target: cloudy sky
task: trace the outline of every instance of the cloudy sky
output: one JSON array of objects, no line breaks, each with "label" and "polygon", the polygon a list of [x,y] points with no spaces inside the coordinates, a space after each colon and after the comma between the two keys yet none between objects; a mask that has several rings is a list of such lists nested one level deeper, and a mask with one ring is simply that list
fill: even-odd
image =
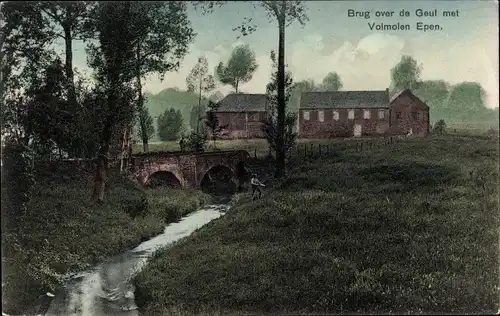
[{"label": "cloudy sky", "polygon": [[[372,90],[388,88],[390,80],[390,70],[400,59],[403,54],[412,55],[423,67],[421,76],[423,80],[444,79],[452,85],[463,81],[475,81],[480,83],[488,94],[486,102],[489,107],[498,107],[499,66],[498,53],[498,0],[474,1],[412,1],[304,1],[310,21],[303,27],[296,23],[286,29],[286,60],[295,80],[312,79],[318,82],[329,72],[334,71],[340,75],[344,85],[344,90]],[[239,44],[248,44],[255,52],[259,66],[251,81],[241,86],[241,92],[263,93],[270,76],[271,66],[269,51],[277,49],[278,31],[276,22],[268,20],[265,10],[257,5],[255,9],[251,3],[236,3],[232,2],[209,15],[205,15],[189,6],[189,16],[197,37],[178,72],[167,73],[163,82],[153,77],[146,80],[145,89],[154,93],[169,87],[186,88],[185,78],[200,55],[206,55],[211,70],[221,61],[226,61],[233,47]],[[248,36],[237,39],[239,33],[232,31],[246,17],[251,17],[258,27],[257,31]],[[370,30],[368,23],[400,24],[410,24],[412,31],[382,31]],[[86,67],[86,59],[83,47],[76,44],[75,61],[76,67]],[[423,32],[415,29],[418,21],[428,24],[439,24],[443,30]],[[417,8],[428,11],[437,9],[438,17],[415,17]],[[348,17],[348,9],[359,11],[370,11],[370,18]],[[394,11],[394,17],[376,17],[376,11]],[[442,17],[442,10],[458,11],[459,17]],[[399,12],[404,9],[410,12],[411,17],[400,17]],[[230,92],[230,87],[218,86],[218,90],[224,93]]]}]

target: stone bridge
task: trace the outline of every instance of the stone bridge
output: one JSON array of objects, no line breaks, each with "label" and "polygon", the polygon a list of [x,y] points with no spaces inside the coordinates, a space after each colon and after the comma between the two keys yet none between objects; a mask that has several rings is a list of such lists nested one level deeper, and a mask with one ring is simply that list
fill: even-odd
[{"label": "stone bridge", "polygon": [[151,175],[157,172],[168,172],[173,174],[177,179],[183,188],[188,188],[199,189],[204,176],[208,173],[210,169],[217,167],[224,167],[230,170],[232,175],[232,181],[239,185],[237,175],[244,166],[246,161],[250,157],[248,152],[243,150],[237,150],[233,151],[219,151],[198,153],[192,152],[158,152],[132,155],[129,170],[137,181],[143,185],[147,184]]}]

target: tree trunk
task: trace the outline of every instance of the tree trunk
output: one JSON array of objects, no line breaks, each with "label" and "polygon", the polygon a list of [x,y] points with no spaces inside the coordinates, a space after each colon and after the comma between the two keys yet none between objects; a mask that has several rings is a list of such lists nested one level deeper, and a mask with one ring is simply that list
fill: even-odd
[{"label": "tree trunk", "polygon": [[238,80],[236,80],[235,85],[235,93],[238,93],[238,88],[239,84]]},{"label": "tree trunk", "polygon": [[144,106],[144,98],[142,92],[141,68],[141,62],[142,62],[140,54],[141,42],[137,43],[136,54],[136,67],[135,71],[138,99],[137,110],[139,114],[139,118],[140,132],[143,144],[143,152],[148,153],[148,146],[149,136],[147,132],[146,119],[141,113]]},{"label": "tree trunk", "polygon": [[[71,8],[69,5],[66,9],[66,15],[65,20],[63,24],[64,35],[65,47],[65,69],[66,75],[68,82],[68,89],[69,99],[72,105],[72,106],[76,106],[76,92],[74,82],[74,73],[72,67],[72,37],[71,22],[72,24]],[[75,112],[71,114],[76,114]]]},{"label": "tree trunk", "polygon": [[104,128],[102,136],[102,141],[98,153],[96,167],[96,171],[94,181],[94,188],[92,198],[95,202],[96,201],[101,204],[104,200],[106,173],[108,166],[108,157],[110,145],[111,133],[111,118],[108,116],[107,122]]},{"label": "tree trunk", "polygon": [[196,112],[197,113],[196,124],[196,132],[198,135],[199,131],[199,127],[200,113],[201,107],[202,89],[202,78],[200,78],[199,85],[199,93],[198,104],[198,108]]},{"label": "tree trunk", "polygon": [[286,1],[282,1],[280,16],[278,19],[279,29],[279,38],[278,61],[278,94],[277,117],[277,126],[276,149],[276,165],[275,178],[282,178],[285,174],[285,162],[284,139],[285,112],[286,108],[285,99],[285,51],[285,19]]}]

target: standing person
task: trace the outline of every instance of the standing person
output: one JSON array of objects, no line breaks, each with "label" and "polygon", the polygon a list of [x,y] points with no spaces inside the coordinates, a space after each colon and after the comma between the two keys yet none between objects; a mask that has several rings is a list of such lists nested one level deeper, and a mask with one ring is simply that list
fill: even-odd
[{"label": "standing person", "polygon": [[184,135],[181,135],[181,138],[179,142],[180,150],[183,151],[185,150],[185,140]]},{"label": "standing person", "polygon": [[258,198],[261,198],[263,192],[261,188],[266,186],[257,179],[257,174],[252,174],[251,182],[252,190],[252,200],[255,200],[256,196],[256,194],[254,193],[258,192]]}]

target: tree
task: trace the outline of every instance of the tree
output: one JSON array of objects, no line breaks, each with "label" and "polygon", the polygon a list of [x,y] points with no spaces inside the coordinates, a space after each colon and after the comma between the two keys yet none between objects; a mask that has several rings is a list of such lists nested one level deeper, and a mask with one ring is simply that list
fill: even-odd
[{"label": "tree", "polygon": [[421,82],[417,88],[414,93],[423,101],[429,106],[430,110],[430,116],[435,119],[442,118],[445,113],[445,108],[446,102],[449,96],[450,91],[450,86],[443,80],[427,80]]},{"label": "tree", "polygon": [[159,116],[157,121],[158,131],[158,135],[161,141],[166,141],[177,140],[180,132],[183,125],[182,115],[180,111],[169,108],[164,113]]},{"label": "tree", "polygon": [[207,110],[207,106],[206,105],[202,103],[201,105],[195,105],[191,108],[190,115],[190,119],[189,123],[191,128],[193,132],[199,133],[200,130],[203,131],[203,126],[204,126],[203,122],[204,114]]},{"label": "tree", "polygon": [[240,45],[233,49],[233,50],[226,66],[221,61],[216,68],[216,74],[219,81],[223,84],[230,85],[234,88],[236,93],[238,93],[238,88],[240,84],[249,82],[258,66],[256,62],[255,53],[250,49],[249,45]]},{"label": "tree", "polygon": [[224,97],[224,95],[219,91],[217,91],[215,92],[209,96],[209,101],[216,103],[220,102]]},{"label": "tree", "polygon": [[442,119],[435,123],[435,124],[433,128],[433,133],[437,134],[438,135],[444,135],[446,132],[446,124],[444,120]]},{"label": "tree", "polygon": [[[294,21],[298,21],[303,26],[308,19],[303,1],[252,1],[252,5],[264,8],[270,21],[277,23],[279,33],[278,42],[278,95],[277,118],[277,133],[276,144],[277,148],[276,159],[276,170],[275,177],[280,178],[284,176],[285,172],[285,157],[284,138],[286,118],[285,87],[285,31],[286,27],[291,25]],[[256,29],[256,25],[252,24],[252,19],[246,17],[240,26],[233,29],[240,32],[242,36],[250,35]],[[205,13],[210,12],[216,7],[224,5],[227,1],[195,1],[195,6],[199,6],[203,9]]]},{"label": "tree", "polygon": [[219,104],[209,101],[208,107],[209,109],[207,112],[205,122],[206,126],[209,128],[211,132],[211,136],[214,144],[214,148],[216,148],[216,139],[219,138],[223,130],[227,129],[228,125],[220,125],[220,122],[216,113],[217,109],[219,108]]},{"label": "tree", "polygon": [[26,146],[29,141],[29,135],[25,134],[18,118],[18,105],[24,102],[28,96],[20,89],[40,84],[42,80],[41,70],[49,64],[54,53],[50,48],[53,40],[50,28],[44,24],[40,10],[33,10],[33,4],[26,2],[17,2],[9,1],[1,3],[0,36],[0,90],[1,124],[2,134],[7,133]]},{"label": "tree", "polygon": [[317,85],[316,85],[315,81],[311,79],[309,79],[300,81],[294,83],[293,87],[294,91],[299,91],[300,93],[305,92],[312,92],[320,90],[321,87]]},{"label": "tree", "polygon": [[[146,143],[144,143],[144,139],[148,140],[152,138],[155,132],[154,122],[152,117],[149,112],[149,110],[145,107],[141,107],[139,110],[138,114],[137,123],[138,126],[137,131],[137,136],[143,141],[143,145],[147,145],[147,141]],[[147,149],[145,147],[144,152],[147,152]]]},{"label": "tree", "polygon": [[486,96],[486,92],[479,83],[473,82],[462,82],[452,87],[448,98],[445,105],[446,112],[450,115],[452,115],[461,120],[467,120],[477,116],[479,114],[486,109],[484,102]]},{"label": "tree", "polygon": [[343,85],[341,81],[340,76],[335,72],[329,72],[324,78],[322,82],[321,89],[323,91],[337,91],[342,89]]},{"label": "tree", "polygon": [[95,7],[96,2],[92,1],[56,2],[38,1],[33,3],[33,10],[40,10],[43,19],[43,23],[49,27],[51,31],[50,34],[54,40],[57,38],[63,38],[65,47],[65,68],[67,91],[68,89],[69,104],[73,107],[73,111],[76,111],[76,107],[77,99],[74,81],[73,60],[73,40],[89,40],[92,34],[88,32],[89,19]]},{"label": "tree", "polygon": [[401,91],[405,89],[417,89],[420,82],[420,76],[422,68],[417,62],[417,61],[410,56],[403,55],[399,63],[395,67],[391,69],[391,81],[392,91],[396,92]]},{"label": "tree", "polygon": [[99,44],[89,44],[90,65],[95,69],[97,85],[105,93],[105,111],[103,119],[104,123],[99,135],[99,148],[96,167],[95,182],[93,197],[97,202],[103,202],[107,168],[111,144],[114,135],[126,125],[131,123],[135,109],[133,104],[135,92],[132,85],[134,77],[134,59],[135,53],[134,48],[139,38],[132,21],[133,21],[131,2],[100,2],[97,7],[96,30],[98,34]]},{"label": "tree", "polygon": [[[266,87],[266,92],[269,106],[267,116],[265,120],[263,120],[262,130],[269,145],[269,152],[273,151],[277,154],[280,150],[277,143],[278,136],[278,123],[277,119],[278,115],[277,111],[278,105],[278,77],[279,73],[277,69],[277,64],[274,51],[272,51],[270,56],[275,70],[271,76],[271,80]],[[285,133],[283,139],[283,149],[287,152],[294,145],[297,135],[294,131],[294,129],[296,122],[296,114],[292,112],[287,112],[285,118]],[[293,86],[294,88],[292,74],[288,71],[286,72],[285,91],[285,102],[288,103],[292,96]]]},{"label": "tree", "polygon": [[[147,75],[153,73],[157,73],[162,81],[166,72],[178,70],[181,61],[187,53],[189,44],[194,40],[195,35],[187,16],[187,6],[185,2],[179,1],[156,1],[150,2],[134,1],[132,6],[134,14],[133,24],[138,32],[138,40],[135,45],[135,75],[137,94],[137,110],[140,113],[144,107],[144,96],[142,90],[142,79]],[[148,152],[148,131],[141,132],[144,152]],[[147,122],[142,119],[147,117],[139,115],[139,128],[146,131],[148,128]]]},{"label": "tree", "polygon": [[[207,93],[211,91],[215,88],[215,84],[213,76],[208,74],[208,62],[204,56],[198,58],[198,62],[192,69],[186,80],[188,91],[193,92],[198,92],[198,105],[197,109],[198,111],[196,117],[197,117],[196,121],[201,121],[201,108],[202,94]],[[200,132],[199,131],[199,124],[196,124],[196,133]]]}]

